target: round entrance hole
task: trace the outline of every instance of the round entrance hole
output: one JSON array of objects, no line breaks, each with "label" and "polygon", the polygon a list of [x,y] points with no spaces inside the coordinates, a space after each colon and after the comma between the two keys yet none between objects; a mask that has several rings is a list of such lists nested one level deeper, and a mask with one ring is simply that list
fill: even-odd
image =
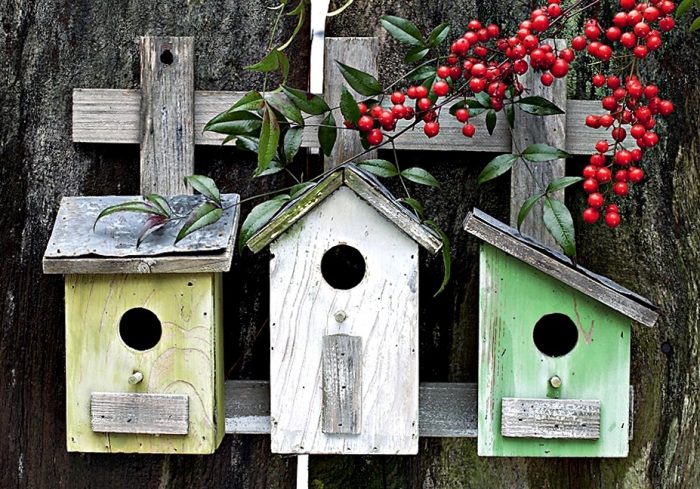
[{"label": "round entrance hole", "polygon": [[361,282],[365,274],[366,268],[364,257],[357,249],[347,245],[338,245],[329,249],[323,256],[321,263],[321,270],[324,280],[332,287],[336,289],[347,290],[353,288]]},{"label": "round entrance hole", "polygon": [[533,332],[533,341],[540,352],[551,357],[560,357],[565,355],[572,351],[576,345],[578,340],[578,330],[574,322],[567,315],[559,313],[544,315],[535,325]]},{"label": "round entrance hole", "polygon": [[172,64],[174,60],[174,57],[172,53],[169,49],[165,49],[161,54],[160,57],[160,61],[165,64],[168,65]]},{"label": "round entrance hole", "polygon": [[119,334],[124,343],[129,347],[139,351],[146,351],[156,346],[161,338],[162,330],[161,323],[156,315],[147,309],[143,308],[134,308],[125,312],[122,316],[119,325]]}]

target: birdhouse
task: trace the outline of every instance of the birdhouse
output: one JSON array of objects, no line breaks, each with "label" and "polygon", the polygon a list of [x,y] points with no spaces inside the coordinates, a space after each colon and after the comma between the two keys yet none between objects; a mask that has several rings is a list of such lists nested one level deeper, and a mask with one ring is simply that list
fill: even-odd
[{"label": "birdhouse", "polygon": [[630,353],[631,323],[635,321],[647,326],[653,326],[657,318],[655,307],[645,299],[571,262],[567,257],[541,245],[480,211],[475,210],[465,220],[465,230],[484,241],[480,254],[479,378],[478,415],[478,454],[482,456],[601,457],[627,457],[631,423],[630,406]]},{"label": "birdhouse", "polygon": [[[44,273],[65,274],[67,451],[193,454],[213,453],[224,436],[223,391],[224,387],[221,273],[230,269],[238,217],[237,194],[224,195],[224,207],[230,207],[219,221],[195,232],[174,245],[179,225],[172,223],[155,232],[137,248],[136,241],[145,217],[139,213],[116,213],[101,220],[92,231],[98,213],[109,206],[139,199],[135,197],[73,197],[63,198],[44,258]],[[201,196],[179,196],[169,200],[174,212],[182,216],[203,201]]]},{"label": "birdhouse", "polygon": [[373,176],[349,164],[338,168],[284,208],[247,243],[255,253],[270,245],[270,365],[272,451],[277,453],[340,454],[416,454],[418,447],[418,330],[419,244],[433,254],[441,248],[441,239],[406,210]]}]

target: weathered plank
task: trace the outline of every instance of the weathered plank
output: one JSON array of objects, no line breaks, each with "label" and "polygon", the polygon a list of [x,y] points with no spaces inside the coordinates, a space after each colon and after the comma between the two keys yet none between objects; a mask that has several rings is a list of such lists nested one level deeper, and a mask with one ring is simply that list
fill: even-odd
[{"label": "weathered plank", "polygon": [[531,399],[509,398],[503,397],[502,401],[501,418],[501,432],[504,437],[558,439],[598,439],[600,435],[600,400],[541,399]]},{"label": "weathered plank", "polygon": [[324,87],[324,68],[326,44],[325,41],[325,33],[326,21],[329,9],[330,0],[315,0],[311,5],[310,28],[311,26],[311,44],[309,60],[309,92],[316,94],[322,94]]},{"label": "weathered plank", "polygon": [[226,434],[269,434],[271,430],[270,415],[270,385],[268,381],[230,380],[225,382],[225,392],[224,399],[225,403],[226,429]]},{"label": "weathered plank", "polygon": [[362,341],[361,337],[342,334],[324,335],[322,350],[322,386],[323,390],[322,409],[322,431],[327,434],[358,434],[362,431],[360,423],[361,417],[362,373]]},{"label": "weathered plank", "polygon": [[[520,158],[513,167],[511,175],[510,225],[516,225],[519,212],[522,205],[530,196],[543,193],[550,181],[565,176],[565,158],[544,163],[532,163]],[[565,131],[567,115],[536,116],[515,108],[515,123],[512,138],[513,154],[519,154],[531,144],[544,143],[557,148],[565,148],[567,136]],[[539,82],[540,72],[533,70],[529,70],[522,78],[522,84],[530,89],[529,96],[541,96],[562,108],[566,107],[567,95],[566,78],[556,79],[549,88]],[[532,209],[520,228],[522,231],[548,246],[556,246],[556,242],[543,225],[543,200],[541,199]],[[553,45],[556,51],[566,48],[567,44],[566,40],[555,40],[549,39],[544,42]],[[552,198],[564,201],[564,190],[552,194]]]},{"label": "weathered plank", "polygon": [[142,37],[140,41],[141,67],[140,141],[141,147],[140,159],[141,165],[141,192],[144,196],[154,191],[166,195],[175,195],[188,193],[183,178],[194,173],[194,37]]},{"label": "weathered plank", "polygon": [[176,435],[186,435],[188,431],[188,396],[174,394],[112,393],[94,392],[91,396],[91,424],[93,432],[108,433],[125,433],[163,435],[167,434]]}]

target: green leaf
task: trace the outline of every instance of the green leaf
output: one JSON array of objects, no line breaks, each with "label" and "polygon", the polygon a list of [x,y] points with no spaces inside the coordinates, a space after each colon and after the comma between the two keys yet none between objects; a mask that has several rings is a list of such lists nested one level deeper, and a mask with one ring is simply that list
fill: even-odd
[{"label": "green leaf", "polygon": [[561,190],[584,180],[582,177],[577,177],[570,176],[558,178],[554,180],[549,183],[546,189],[546,193],[552,193]]},{"label": "green leaf", "polygon": [[282,86],[282,90],[294,105],[302,111],[311,115],[319,115],[329,111],[331,111],[324,99],[309,92],[296,89],[290,87]]},{"label": "green leaf", "polygon": [[303,133],[303,129],[300,127],[292,127],[287,130],[284,137],[283,144],[284,157],[286,163],[291,163],[298,152],[301,146]]},{"label": "green leaf", "polygon": [[429,48],[421,46],[415,46],[408,51],[404,58],[404,62],[411,63],[419,61],[425,57],[429,53]]},{"label": "green leaf", "polygon": [[241,252],[250,238],[258,231],[283,207],[286,202],[290,200],[290,195],[279,195],[270,200],[263,202],[252,209],[241,226],[239,240],[239,252]]},{"label": "green leaf", "polygon": [[258,62],[254,64],[246,66],[243,69],[250,71],[261,72],[269,72],[276,71],[280,66],[280,60],[277,49],[273,49],[264,57]]},{"label": "green leaf", "polygon": [[136,248],[138,248],[145,239],[154,232],[163,227],[167,224],[168,220],[163,216],[159,215],[155,215],[149,217],[146,221],[139,234],[137,238]]},{"label": "green leaf", "polygon": [[700,17],[696,17],[689,28],[690,32],[694,32],[700,29]]},{"label": "green leaf", "polygon": [[305,9],[305,2],[300,1],[296,8],[289,12],[286,16],[298,16],[297,24],[294,29],[288,40],[283,44],[277,48],[280,52],[289,46],[300,31],[304,23],[306,10]]},{"label": "green leaf", "polygon": [[372,96],[382,94],[383,90],[381,85],[377,79],[373,76],[360,70],[348,66],[336,60],[339,70],[346,81],[355,91],[364,96]]},{"label": "green leaf", "polygon": [[165,216],[165,213],[159,208],[147,202],[139,201],[133,201],[114,205],[103,209],[97,217],[93,225],[93,231],[98,221],[104,217],[119,212],[139,212],[148,214]]},{"label": "green leaf", "polygon": [[477,100],[482,107],[486,108],[490,108],[492,107],[491,100],[490,96],[484,91],[483,91],[476,94],[475,95],[476,100]]},{"label": "green leaf", "polygon": [[402,204],[406,204],[413,210],[416,215],[421,221],[424,220],[424,209],[421,203],[415,199],[409,197],[400,199],[399,200]]},{"label": "green leaf", "polygon": [[543,219],[545,226],[567,256],[572,257],[576,256],[575,234],[573,220],[568,208],[558,200],[545,197],[543,209]]},{"label": "green leaf", "polygon": [[272,108],[266,104],[264,114],[260,135],[259,144],[257,164],[255,175],[259,175],[265,171],[276,154],[280,135],[280,130],[278,122]]},{"label": "green leaf", "polygon": [[497,121],[497,117],[496,112],[492,109],[487,112],[486,119],[486,126],[490,136],[491,135],[492,135],[496,125]]},{"label": "green leaf", "polygon": [[417,45],[424,44],[424,39],[419,29],[411,22],[405,19],[399,17],[386,15],[380,19],[382,25],[392,37],[403,43],[411,45]]},{"label": "green leaf", "polygon": [[265,170],[258,173],[254,171],[253,178],[258,178],[275,174],[280,172],[284,170],[285,166],[277,158],[273,158],[273,159]]},{"label": "green leaf", "polygon": [[358,167],[377,176],[386,178],[398,176],[399,172],[394,164],[384,159],[372,159],[368,160],[364,160],[357,164]]},{"label": "green leaf", "polygon": [[436,75],[436,71],[433,66],[425,65],[426,66],[421,66],[411,71],[406,75],[406,79],[410,81],[418,82],[422,82],[427,79]]},{"label": "green leaf", "polygon": [[290,67],[288,58],[286,54],[280,51],[277,51],[277,54],[279,62],[279,67],[282,78],[280,85],[286,83],[288,77],[289,71],[289,67]]},{"label": "green leaf", "polygon": [[261,94],[254,90],[247,93],[232,106],[229,110],[229,112],[234,111],[238,111],[257,110],[263,107],[263,98]]},{"label": "green leaf", "polygon": [[679,19],[691,8],[693,4],[693,0],[682,0],[678,5],[676,11],[676,18]]},{"label": "green leaf", "polygon": [[146,200],[150,202],[156,206],[156,207],[162,211],[162,215],[165,216],[170,217],[173,213],[172,209],[166,199],[160,195],[155,193],[152,193],[146,196]]},{"label": "green leaf", "polygon": [[303,193],[310,188],[315,186],[317,184],[314,182],[302,182],[295,185],[290,189],[290,197],[295,198]]},{"label": "green leaf", "polygon": [[539,162],[555,160],[557,159],[570,157],[571,155],[565,151],[542,143],[536,143],[528,146],[522,153],[522,157],[527,160],[533,162]]},{"label": "green leaf", "polygon": [[289,120],[300,126],[304,126],[304,119],[299,109],[282,93],[273,93],[268,95],[266,99],[269,104],[276,110]]},{"label": "green leaf", "polygon": [[337,136],[336,122],[332,112],[329,112],[323,120],[318,130],[318,137],[321,149],[326,156],[330,156],[333,150]]},{"label": "green leaf", "polygon": [[214,180],[208,177],[200,175],[191,175],[184,178],[186,184],[190,184],[195,190],[214,202],[220,205],[221,201],[220,192]]},{"label": "green leaf", "polygon": [[522,98],[514,102],[516,104],[525,112],[531,114],[541,116],[563,114],[566,112],[553,103],[545,98],[538,96],[531,96],[529,97]]},{"label": "green leaf", "polygon": [[213,202],[209,201],[206,201],[191,212],[185,221],[176,238],[175,243],[179,242],[187,236],[195,231],[218,221],[224,213],[221,207]]},{"label": "green leaf", "polygon": [[251,135],[255,134],[260,130],[261,124],[261,120],[259,115],[246,111],[226,111],[216,116],[205,125],[204,130],[217,133],[235,136],[242,135]]},{"label": "green leaf", "polygon": [[434,297],[443,292],[451,277],[451,246],[449,238],[435,222],[431,220],[426,220],[425,223],[427,224],[440,235],[442,242],[443,274],[443,279],[439,289],[434,295]]},{"label": "green leaf", "polygon": [[507,104],[505,107],[506,118],[510,128],[513,129],[515,124],[515,116],[514,105],[512,104]]},{"label": "green leaf", "polygon": [[361,115],[357,102],[347,89],[343,84],[342,91],[340,101],[340,106],[341,112],[345,119],[355,124],[357,123]]},{"label": "green leaf", "polygon": [[450,26],[448,23],[444,22],[432,30],[428,38],[427,43],[429,46],[434,48],[438,46],[443,43],[449,34],[450,30]]},{"label": "green leaf", "polygon": [[536,203],[539,199],[543,197],[542,193],[531,196],[524,202],[519,211],[517,221],[517,226],[519,230],[525,219]]},{"label": "green leaf", "polygon": [[496,157],[489,162],[479,176],[476,182],[480,185],[497,177],[509,171],[517,160],[519,156],[512,154],[504,154]]},{"label": "green leaf", "polygon": [[259,149],[259,139],[254,137],[244,136],[240,136],[236,138],[235,148],[239,150],[243,150],[252,152],[257,153]]},{"label": "green leaf", "polygon": [[440,187],[439,182],[429,172],[422,168],[418,167],[413,167],[402,171],[401,176],[413,182],[424,185],[432,187]]}]

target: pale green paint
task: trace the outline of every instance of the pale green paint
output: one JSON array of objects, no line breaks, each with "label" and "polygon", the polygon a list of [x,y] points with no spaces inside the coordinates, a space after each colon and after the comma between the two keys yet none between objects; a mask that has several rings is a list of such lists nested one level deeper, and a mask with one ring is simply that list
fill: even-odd
[{"label": "pale green paint", "polygon": [[[630,357],[630,322],[624,316],[549,276],[485,243],[481,250],[480,277],[479,385],[478,454],[484,456],[592,457],[625,457],[628,452],[629,373]],[[545,398],[553,396],[548,381],[555,374],[563,380],[558,397],[565,399],[597,399],[601,401],[601,434],[598,440],[561,440],[506,438],[500,436],[502,397]],[[552,313],[567,314],[579,327],[579,338],[576,347],[565,356],[556,358],[543,355],[534,345],[532,334],[535,323],[543,316]]]},{"label": "pale green paint", "polygon": [[[69,451],[96,452],[174,453],[212,453],[221,442],[225,429],[223,398],[223,330],[221,314],[221,273],[195,274],[66,275],[66,307],[67,445]],[[90,396],[92,392],[187,394],[189,401],[189,431],[187,435],[144,435],[92,433],[90,421]],[[158,345],[141,353],[126,346],[119,335],[119,321],[124,312],[135,307],[144,307],[155,313],[162,323],[162,335]],[[144,381],[131,386],[127,379],[136,369],[144,374]]]}]

